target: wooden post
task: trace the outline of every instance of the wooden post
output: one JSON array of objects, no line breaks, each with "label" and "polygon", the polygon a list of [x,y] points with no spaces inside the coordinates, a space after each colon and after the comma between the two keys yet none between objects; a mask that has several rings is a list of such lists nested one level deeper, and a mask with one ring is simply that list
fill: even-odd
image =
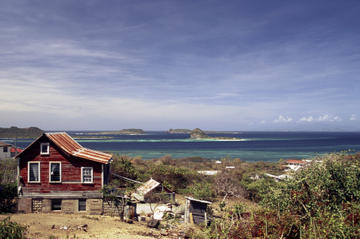
[{"label": "wooden post", "polygon": [[185,211],[185,223],[189,223],[189,201],[191,200],[187,199],[186,198]]}]

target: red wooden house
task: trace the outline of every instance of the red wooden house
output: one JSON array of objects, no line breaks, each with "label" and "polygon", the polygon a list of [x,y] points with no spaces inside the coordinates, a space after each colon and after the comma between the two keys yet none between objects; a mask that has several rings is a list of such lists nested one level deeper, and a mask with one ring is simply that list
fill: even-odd
[{"label": "red wooden house", "polygon": [[88,149],[83,147],[67,134],[68,133],[45,133],[37,139],[22,152],[17,156],[18,164],[18,176],[19,195],[18,210],[25,212],[43,212],[58,211],[71,213],[84,211],[93,214],[101,214],[103,206],[101,189],[108,182],[112,155],[97,151]]}]

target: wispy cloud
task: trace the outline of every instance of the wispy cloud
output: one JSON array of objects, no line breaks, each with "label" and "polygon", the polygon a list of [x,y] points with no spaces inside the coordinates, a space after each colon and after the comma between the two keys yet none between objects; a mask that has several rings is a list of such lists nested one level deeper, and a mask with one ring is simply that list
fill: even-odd
[{"label": "wispy cloud", "polygon": [[[352,22],[358,22],[357,7],[349,8],[347,2],[335,6],[321,3],[305,4],[262,4],[254,9],[253,2],[239,4],[234,0],[226,4],[199,1],[194,8],[194,3],[161,1],[154,3],[111,2],[92,1],[85,4],[77,2],[50,4],[43,0],[36,3],[5,1],[0,9],[1,20],[0,25],[0,92],[2,100],[0,107],[0,124],[11,124],[22,119],[37,123],[40,119],[39,115],[48,120],[41,121],[47,128],[57,128],[59,124],[73,125],[72,120],[83,120],[82,127],[101,128],[105,121],[112,129],[123,123],[133,128],[132,123],[144,128],[158,128],[180,124],[191,127],[197,122],[212,128],[238,129],[251,123],[262,129],[269,127],[287,128],[298,123],[318,123],[342,125],[356,121],[356,115],[352,115],[357,109],[359,82],[356,77],[360,74],[358,63],[360,55],[360,31],[344,20],[352,18]],[[316,10],[325,6],[327,10],[322,15]]]},{"label": "wispy cloud", "polygon": [[321,115],[317,117],[311,116],[304,116],[299,119],[299,122],[338,122],[342,121],[341,117],[334,115],[336,116],[330,116],[332,115],[324,114],[326,115]]},{"label": "wispy cloud", "polygon": [[281,123],[285,122],[283,123],[288,123],[293,121],[293,118],[292,118],[288,116],[279,115],[276,119],[273,120],[274,123]]},{"label": "wispy cloud", "polygon": [[354,121],[358,119],[357,118],[355,114],[352,114],[349,119],[350,121]]}]

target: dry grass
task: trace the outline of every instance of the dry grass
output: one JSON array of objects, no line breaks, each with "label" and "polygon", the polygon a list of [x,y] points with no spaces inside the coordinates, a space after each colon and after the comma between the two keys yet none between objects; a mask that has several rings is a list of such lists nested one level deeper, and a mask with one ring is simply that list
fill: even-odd
[{"label": "dry grass", "polygon": [[[28,231],[27,238],[59,238],[57,239],[65,238],[104,238],[127,239],[140,239],[167,238],[160,235],[160,231],[147,228],[146,225],[138,223],[130,224],[122,222],[117,217],[101,216],[94,216],[78,214],[44,213],[35,213],[33,214],[16,214],[0,215],[0,221],[9,216],[10,216],[12,221],[28,226]],[[87,228],[83,226],[87,224]]]}]

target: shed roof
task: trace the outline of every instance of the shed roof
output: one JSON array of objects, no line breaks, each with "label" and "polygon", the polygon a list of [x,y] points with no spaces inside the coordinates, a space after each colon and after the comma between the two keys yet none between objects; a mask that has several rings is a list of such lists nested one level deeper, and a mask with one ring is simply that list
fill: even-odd
[{"label": "shed roof", "polygon": [[289,159],[285,161],[287,162],[285,163],[291,163],[302,164],[306,164],[307,162],[301,160],[293,159]]},{"label": "shed roof", "polygon": [[70,136],[65,132],[58,132],[56,133],[46,133],[41,136],[36,140],[21,153],[18,156],[18,157],[24,152],[34,143],[38,140],[44,135],[55,144],[65,152],[70,155],[78,157],[84,159],[97,162],[100,163],[107,164],[111,161],[112,155],[98,151],[85,148],[82,146],[77,142]]},{"label": "shed roof", "polygon": [[196,199],[191,197],[185,197],[187,200],[194,201],[207,204],[211,204],[213,203],[208,201]]},{"label": "shed roof", "polygon": [[146,182],[142,185],[136,190],[138,194],[143,195],[145,195],[154,189],[161,184],[155,180],[151,178],[151,179]]},{"label": "shed roof", "polygon": [[11,146],[11,144],[0,141],[0,147],[4,147]]},{"label": "shed roof", "polygon": [[[156,188],[160,185],[161,185],[161,183],[151,178],[151,179],[144,183],[139,187],[137,188],[135,193],[132,194],[132,195],[136,200],[143,201],[146,194],[147,194]],[[172,192],[170,190],[164,187],[163,188],[164,190],[168,192]]]}]

